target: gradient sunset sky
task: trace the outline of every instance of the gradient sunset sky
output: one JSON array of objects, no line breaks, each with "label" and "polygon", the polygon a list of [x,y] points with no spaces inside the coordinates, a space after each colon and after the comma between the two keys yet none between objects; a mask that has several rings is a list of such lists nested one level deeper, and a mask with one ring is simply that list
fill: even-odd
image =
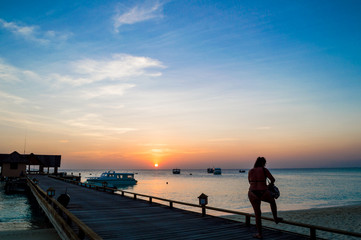
[{"label": "gradient sunset sky", "polygon": [[62,168],[140,169],[153,168],[156,162],[160,168],[250,168],[258,156],[266,157],[269,168],[310,167],[361,167],[361,1],[180,1],[81,1],[73,0],[51,1],[33,1],[1,0],[0,8],[0,154],[13,152],[62,155]]}]

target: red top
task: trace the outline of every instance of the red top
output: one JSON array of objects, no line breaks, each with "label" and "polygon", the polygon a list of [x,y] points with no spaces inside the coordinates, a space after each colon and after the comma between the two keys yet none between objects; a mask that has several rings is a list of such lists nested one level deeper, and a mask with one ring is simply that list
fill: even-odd
[{"label": "red top", "polygon": [[256,168],[251,169],[248,174],[248,178],[250,185],[249,191],[250,190],[267,190],[266,177],[273,183],[275,182],[275,178],[272,175],[267,168],[260,167],[256,167]]}]

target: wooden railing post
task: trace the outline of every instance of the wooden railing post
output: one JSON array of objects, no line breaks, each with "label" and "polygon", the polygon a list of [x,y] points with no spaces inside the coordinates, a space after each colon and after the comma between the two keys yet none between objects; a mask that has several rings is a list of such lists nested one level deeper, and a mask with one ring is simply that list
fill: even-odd
[{"label": "wooden railing post", "polygon": [[134,200],[138,199],[137,198],[137,194],[134,194]]},{"label": "wooden railing post", "polygon": [[149,203],[152,203],[152,197],[149,197]]},{"label": "wooden railing post", "polygon": [[82,229],[79,228],[78,236],[81,240],[85,238],[85,234],[83,230],[82,232]]},{"label": "wooden railing post", "polygon": [[202,216],[203,218],[206,214],[206,210],[205,205],[202,205]]},{"label": "wooden railing post", "polygon": [[251,222],[251,218],[250,215],[247,215],[245,216],[246,220],[245,222],[246,226],[250,226]]},{"label": "wooden railing post", "polygon": [[315,240],[316,240],[316,229],[311,227],[310,230],[310,239]]},{"label": "wooden railing post", "polygon": [[168,202],[170,203],[170,208],[173,208],[173,202],[172,201]]},{"label": "wooden railing post", "polygon": [[[72,221],[70,217],[66,215],[66,223],[70,226],[72,226]],[[65,214],[62,214],[63,218],[65,218],[65,215],[64,217]]]}]

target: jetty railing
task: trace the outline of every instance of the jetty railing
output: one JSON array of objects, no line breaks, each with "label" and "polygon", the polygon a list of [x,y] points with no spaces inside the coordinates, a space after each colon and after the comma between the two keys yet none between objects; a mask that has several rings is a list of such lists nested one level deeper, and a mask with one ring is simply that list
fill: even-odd
[{"label": "jetty railing", "polygon": [[[145,198],[144,200],[148,199],[147,202],[151,203],[156,200],[168,203],[170,208],[173,208],[175,203],[176,204],[193,207],[202,209],[202,216],[206,215],[206,209],[225,213],[229,213],[237,215],[243,215],[245,218],[245,224],[249,226],[251,223],[251,218],[255,218],[254,214],[214,207],[195,204],[178,201],[144,194],[136,193],[132,192],[104,186],[99,186],[82,182],[76,181],[70,179],[66,179],[49,175],[51,177],[74,184],[88,188],[94,189],[100,191],[111,193],[119,192],[123,196],[129,197],[135,199],[139,197]],[[286,224],[309,229],[309,235],[312,240],[317,238],[316,231],[320,231],[349,236],[361,238],[361,233],[353,232],[337,229],[314,225],[296,222],[285,220],[283,220],[279,223]],[[262,220],[274,221],[273,218],[261,216]]]},{"label": "jetty railing", "polygon": [[[36,183],[27,177],[28,185],[36,200],[47,216],[49,220],[53,225],[57,232],[60,238],[64,240],[71,239],[80,240],[84,239],[97,240],[103,239],[99,236],[90,228],[75,216],[73,214],[57,201],[51,197],[48,196],[46,192],[41,189]],[[73,230],[77,230],[77,233]]]}]

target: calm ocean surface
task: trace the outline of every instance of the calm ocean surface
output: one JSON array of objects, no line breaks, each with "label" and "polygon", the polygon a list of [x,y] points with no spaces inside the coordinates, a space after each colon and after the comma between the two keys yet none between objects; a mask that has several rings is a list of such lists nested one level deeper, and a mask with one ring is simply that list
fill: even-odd
[{"label": "calm ocean surface", "polygon": [[46,224],[45,217],[39,213],[34,211],[28,198],[26,194],[5,194],[4,189],[5,182],[0,182],[0,231],[17,230],[39,229],[48,227]]},{"label": "calm ocean surface", "polygon": [[[208,201],[210,206],[246,212],[253,212],[247,197],[248,187],[247,173],[239,173],[238,169],[230,170],[222,169],[222,175],[209,174],[205,170],[181,170],[181,174],[175,176],[171,170],[124,170],[114,170],[120,172],[136,172],[135,178],[139,181],[137,185],[123,189],[128,191],[191,203],[198,204],[198,197],[202,192],[209,196]],[[329,207],[361,204],[361,168],[351,168],[337,169],[269,169],[276,179],[276,183],[282,194],[277,201],[279,211]],[[0,231],[18,229],[30,229],[39,227],[34,218],[28,199],[23,195],[4,195],[3,186],[0,182]],[[68,173],[81,174],[82,181],[86,181],[86,177],[100,176],[103,170],[89,170],[61,169]],[[269,204],[263,203],[263,212],[270,212]],[[187,208],[191,210],[199,211],[199,209]],[[173,206],[180,207],[178,204]],[[211,213],[218,215],[220,213]]]},{"label": "calm ocean surface", "polygon": [[[239,173],[238,169],[228,170],[222,168],[222,175],[215,175],[207,173],[205,169],[203,170],[181,170],[181,174],[177,175],[172,173],[172,170],[115,170],[121,172],[132,172],[136,173],[135,177],[138,181],[137,185],[122,189],[138,193],[191,203],[198,204],[198,197],[202,192],[209,196],[208,200],[209,206],[241,211],[246,212],[253,212],[247,196],[249,186],[248,179],[248,171],[245,173]],[[356,204],[361,204],[361,168],[345,168],[343,169],[271,169],[270,171],[276,179],[276,186],[278,186],[281,192],[281,196],[277,200],[279,211],[328,207],[333,206],[340,206]],[[86,177],[99,176],[104,171],[98,170],[65,170],[69,173],[73,172],[75,176],[81,173],[82,181],[86,181]],[[268,204],[263,204],[263,211],[266,212],[270,211]]]}]

